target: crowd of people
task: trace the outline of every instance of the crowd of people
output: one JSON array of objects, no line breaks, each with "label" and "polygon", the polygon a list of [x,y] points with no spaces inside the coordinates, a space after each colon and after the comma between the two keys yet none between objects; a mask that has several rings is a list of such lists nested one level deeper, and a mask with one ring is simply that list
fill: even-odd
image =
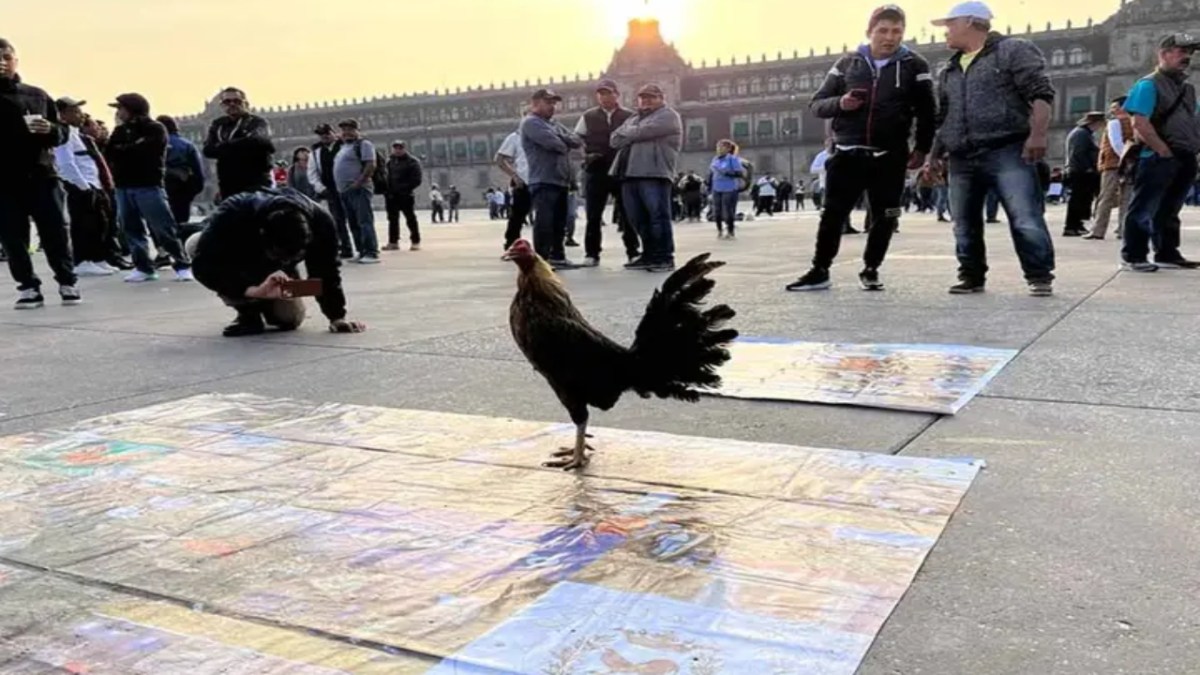
[{"label": "crowd of people", "polygon": [[[527,114],[499,148],[494,161],[510,182],[485,192],[491,218],[507,221],[502,243],[506,252],[531,223],[534,249],[557,271],[599,266],[604,251],[603,222],[610,205],[628,269],[667,273],[675,268],[674,222],[713,221],[721,238],[733,239],[739,221],[804,207],[808,195],[820,213],[811,268],[786,289],[811,292],[831,287],[831,270],[855,207],[866,207],[869,227],[859,282],[866,291],[884,289],[880,271],[903,212],[914,207],[953,222],[959,268],[955,295],[983,292],[988,271],[982,231],[1004,210],[1031,295],[1052,295],[1056,255],[1045,217],[1047,195],[1060,182],[1068,202],[1064,235],[1103,240],[1117,210],[1123,268],[1137,272],[1200,267],[1180,254],[1180,208],[1194,190],[1200,137],[1195,89],[1185,78],[1200,40],[1178,33],[1160,42],[1157,69],[1112,103],[1109,114],[1087,113],[1068,138],[1066,168],[1059,177],[1043,161],[1055,92],[1045,71],[1045,58],[1031,42],[991,31],[992,12],[983,2],[960,2],[939,21],[955,54],[937,70],[905,43],[906,15],[898,5],[884,5],[870,14],[864,45],[837,60],[809,105],[827,123],[829,142],[813,163],[814,183],[756,173],[732,140],[720,140],[706,174],[679,170],[683,122],[662,88],[652,82],[637,89],[635,109],[622,107],[617,82],[603,78],[595,87],[596,103],[569,129],[555,118],[561,97],[546,87],[532,93]],[[386,155],[366,138],[354,118],[316,127],[314,144],[293,150],[290,162],[277,164],[269,123],[252,112],[246,92],[231,86],[219,94],[223,115],[213,122],[201,149],[181,137],[173,118],[152,116],[150,101],[138,93],[121,94],[111,104],[119,124],[112,130],[84,112],[86,102],[67,97],[56,99],[20,80],[16,46],[0,38],[0,241],[18,289],[17,308],[38,308],[46,303],[29,255],[31,219],[65,305],[82,302],[77,278],[126,272],[128,283],[152,283],[168,267],[179,282],[199,280],[238,312],[228,336],[297,327],[304,316],[297,295],[316,294],[334,332],[357,332],[365,326],[346,319],[339,269],[341,261],[378,265],[381,250],[400,250],[402,216],[414,251],[422,246],[415,197],[425,181],[420,160],[398,139]],[[456,186],[429,185],[430,222],[457,222],[462,196]],[[216,211],[193,223],[193,204],[215,179]],[[382,194],[389,228],[385,247],[377,240],[373,199]],[[295,284],[300,260],[321,289]],[[586,212],[581,244],[575,239],[578,204]],[[738,213],[741,196],[749,191],[753,213]],[[582,263],[569,260],[565,249],[583,245]]]}]

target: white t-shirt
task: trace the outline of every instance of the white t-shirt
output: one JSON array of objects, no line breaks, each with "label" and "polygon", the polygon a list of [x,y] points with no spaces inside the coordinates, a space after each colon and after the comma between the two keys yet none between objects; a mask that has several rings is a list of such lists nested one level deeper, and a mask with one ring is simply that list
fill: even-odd
[{"label": "white t-shirt", "polygon": [[528,183],[529,175],[529,170],[527,158],[523,149],[521,137],[519,132],[512,132],[504,141],[497,153],[514,159],[517,173],[521,180]]},{"label": "white t-shirt", "polygon": [[1115,152],[1119,155],[1123,154],[1125,147],[1125,141],[1123,134],[1121,123],[1119,119],[1113,119],[1108,122],[1108,135],[1110,144]]},{"label": "white t-shirt", "polygon": [[774,184],[769,177],[764,176],[758,179],[757,184],[759,188],[758,196],[765,197],[772,197],[776,196],[776,189]]},{"label": "white t-shirt", "polygon": [[82,190],[95,189],[101,189],[98,167],[88,152],[86,145],[75,127],[69,127],[69,137],[66,143],[55,148],[54,154],[58,170],[63,179]]}]

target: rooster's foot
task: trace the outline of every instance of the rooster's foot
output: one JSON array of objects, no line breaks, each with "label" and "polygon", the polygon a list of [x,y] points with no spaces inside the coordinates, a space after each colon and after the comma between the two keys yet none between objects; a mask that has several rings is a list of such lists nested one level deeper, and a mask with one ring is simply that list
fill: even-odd
[{"label": "rooster's foot", "polygon": [[581,458],[576,458],[573,451],[568,456],[561,459],[547,462],[543,464],[544,467],[561,469],[565,471],[582,470],[589,464],[590,458],[586,455]]},{"label": "rooster's foot", "polygon": [[[552,456],[558,458],[573,456],[575,453],[575,448],[571,447],[564,447],[553,453]],[[595,452],[595,448],[590,445],[584,445],[585,449],[590,451]]]}]

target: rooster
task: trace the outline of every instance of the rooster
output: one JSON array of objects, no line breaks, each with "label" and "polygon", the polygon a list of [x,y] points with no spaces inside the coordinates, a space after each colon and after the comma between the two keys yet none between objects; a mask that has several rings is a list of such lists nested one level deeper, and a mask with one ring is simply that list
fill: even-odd
[{"label": "rooster", "polygon": [[516,294],[510,309],[510,325],[516,343],[534,368],[546,378],[576,426],[575,447],[561,449],[546,466],[568,470],[584,469],[589,460],[587,426],[590,406],[609,411],[624,393],[632,390],[645,399],[654,396],[692,402],[699,401],[699,388],[719,387],[721,379],[715,371],[731,358],[726,346],[738,336],[738,331],[721,327],[737,313],[725,304],[701,311],[700,306],[716,284],[708,275],[725,264],[709,260],[709,253],[698,256],[672,274],[650,300],[631,347],[625,347],[600,333],[583,317],[549,264],[538,256],[527,241],[519,240],[505,253],[505,259],[515,262],[519,269]]}]

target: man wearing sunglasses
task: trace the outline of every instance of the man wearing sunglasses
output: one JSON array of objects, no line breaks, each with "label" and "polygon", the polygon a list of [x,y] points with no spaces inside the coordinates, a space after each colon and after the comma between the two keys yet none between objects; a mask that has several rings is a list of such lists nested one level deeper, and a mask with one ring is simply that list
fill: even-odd
[{"label": "man wearing sunglasses", "polygon": [[249,112],[249,103],[244,92],[234,87],[228,87],[220,93],[219,100],[225,116],[214,120],[210,127],[203,151],[204,156],[216,160],[218,188],[221,200],[238,194],[272,186],[273,155],[275,151],[268,122],[264,119]]}]

